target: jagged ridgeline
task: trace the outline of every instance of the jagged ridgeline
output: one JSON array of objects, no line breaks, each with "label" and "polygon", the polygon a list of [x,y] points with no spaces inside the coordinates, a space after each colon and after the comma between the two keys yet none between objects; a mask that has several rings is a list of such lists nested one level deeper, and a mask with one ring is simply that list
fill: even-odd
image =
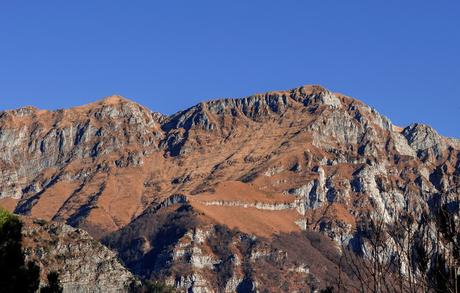
[{"label": "jagged ridgeline", "polygon": [[142,280],[152,280],[169,288],[197,292],[303,291],[322,290],[349,292],[418,292],[422,290],[450,290],[458,279],[459,244],[460,141],[442,136],[429,126],[414,124],[404,128],[393,125],[389,120],[358,100],[315,86],[304,86],[290,90],[270,92],[239,99],[222,99],[205,102],[170,116],[155,113],[125,98],[114,96],[87,105],[66,110],[48,111],[28,107],[0,113],[0,205],[18,213],[83,229],[117,253],[125,266]]}]

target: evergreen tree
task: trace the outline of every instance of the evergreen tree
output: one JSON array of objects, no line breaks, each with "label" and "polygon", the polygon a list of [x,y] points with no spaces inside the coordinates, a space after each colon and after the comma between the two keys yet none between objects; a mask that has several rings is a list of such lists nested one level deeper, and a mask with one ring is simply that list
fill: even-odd
[{"label": "evergreen tree", "polygon": [[16,292],[21,293],[36,292],[39,285],[39,267],[32,262],[25,263],[21,242],[22,240],[22,233],[21,235],[22,224],[18,217],[4,210],[0,209],[0,287],[3,292]]},{"label": "evergreen tree", "polygon": [[144,284],[142,292],[147,293],[173,293],[175,292],[173,288],[169,286],[164,283],[157,281],[155,281],[147,280]]},{"label": "evergreen tree", "polygon": [[53,271],[54,272],[50,272],[47,276],[48,281],[48,285],[42,288],[41,287],[40,293],[61,293],[63,290],[59,280],[59,276],[57,272]]}]

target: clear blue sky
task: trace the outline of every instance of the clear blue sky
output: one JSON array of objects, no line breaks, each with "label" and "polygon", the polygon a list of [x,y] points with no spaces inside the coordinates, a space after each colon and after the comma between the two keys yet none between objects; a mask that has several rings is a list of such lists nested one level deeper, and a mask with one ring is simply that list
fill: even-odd
[{"label": "clear blue sky", "polygon": [[412,122],[427,122],[445,135],[460,137],[460,1],[391,0],[387,1],[293,1],[245,0],[123,1],[119,0],[39,1],[0,1],[0,110],[30,105],[48,109],[64,108],[90,102],[112,94],[121,94],[157,111],[169,114],[204,100],[219,97],[239,97],[268,90],[287,89],[304,84],[320,84],[334,91],[342,92],[364,101],[390,118],[395,124],[406,125]]}]

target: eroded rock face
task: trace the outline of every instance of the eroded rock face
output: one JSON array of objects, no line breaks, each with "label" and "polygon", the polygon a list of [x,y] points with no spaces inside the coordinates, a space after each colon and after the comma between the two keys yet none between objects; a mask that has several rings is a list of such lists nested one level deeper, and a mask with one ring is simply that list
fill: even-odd
[{"label": "eroded rock face", "polygon": [[96,241],[83,230],[73,228],[67,225],[58,223],[51,223],[40,220],[24,219],[23,234],[23,246],[26,256],[26,260],[31,260],[38,264],[41,270],[41,286],[45,285],[48,272],[55,271],[59,273],[59,278],[65,292],[127,292],[136,286],[137,282],[131,273],[121,265],[114,253]]},{"label": "eroded rock face", "polygon": [[[238,230],[240,237],[262,239],[272,257],[277,253],[273,248],[275,235],[317,232],[328,237],[336,246],[357,245],[356,250],[362,249],[361,237],[365,232],[368,219],[380,219],[390,226],[407,210],[417,217],[424,213],[431,213],[433,205],[441,203],[458,206],[460,163],[459,140],[443,138],[428,126],[416,124],[400,129],[375,110],[352,98],[332,92],[318,86],[303,86],[296,89],[259,94],[240,99],[223,99],[202,103],[170,116],[154,113],[128,100],[115,96],[86,106],[52,112],[26,108],[0,113],[0,204],[14,209],[19,213],[61,222],[85,229],[97,239],[105,238],[134,273],[145,278],[161,278],[179,288],[210,292],[216,286],[231,291],[240,286],[261,289],[267,278],[261,274],[256,277],[238,270],[236,264],[245,262],[245,254],[232,252],[233,257],[210,251],[205,239],[214,239],[218,225]],[[311,265],[307,262],[290,267],[280,266],[290,272],[306,272]],[[224,259],[226,268],[234,268],[232,277],[219,279]],[[309,278],[320,283],[327,277],[309,269]],[[127,227],[136,232],[120,240],[117,235]],[[203,233],[202,240],[192,239],[192,233]],[[285,252],[288,256],[296,250],[291,246]],[[237,236],[232,241],[246,246]],[[260,266],[253,266],[255,276]],[[163,233],[172,233],[171,239]]]},{"label": "eroded rock face", "polygon": [[154,149],[161,135],[156,129],[160,127],[156,122],[158,118],[147,110],[136,104],[117,96],[108,98],[97,103],[69,110],[60,110],[52,112],[29,109],[26,114],[19,110],[2,112],[0,120],[0,147],[2,163],[9,167],[9,173],[4,175],[4,179],[0,192],[0,197],[14,196],[18,197],[21,192],[36,175],[48,168],[58,168],[77,160],[88,158],[93,160],[97,157],[118,152],[126,153],[126,149],[133,147],[135,153],[142,154],[144,148],[153,146]]},{"label": "eroded rock face", "polygon": [[426,125],[417,124],[413,124],[404,129],[403,133],[407,140],[409,145],[416,151],[418,156],[423,159],[430,155],[434,157],[436,160],[442,158],[443,152],[446,148],[446,139],[441,137],[434,129]]}]

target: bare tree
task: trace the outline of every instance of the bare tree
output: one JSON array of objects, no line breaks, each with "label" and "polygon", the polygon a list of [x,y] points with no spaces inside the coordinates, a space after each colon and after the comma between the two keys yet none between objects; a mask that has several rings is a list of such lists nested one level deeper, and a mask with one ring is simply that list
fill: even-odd
[{"label": "bare tree", "polygon": [[441,201],[431,212],[425,211],[417,213],[408,209],[399,215],[395,222],[390,225],[381,218],[374,218],[369,215],[358,227],[360,250],[354,252],[348,247],[342,247],[343,254],[340,263],[340,270],[349,270],[357,285],[345,285],[339,281],[336,287],[338,291],[344,292],[348,291],[384,293],[389,292],[413,293],[418,292],[439,292],[460,293],[460,247],[460,230],[457,199],[455,208],[449,208],[449,204]]}]

